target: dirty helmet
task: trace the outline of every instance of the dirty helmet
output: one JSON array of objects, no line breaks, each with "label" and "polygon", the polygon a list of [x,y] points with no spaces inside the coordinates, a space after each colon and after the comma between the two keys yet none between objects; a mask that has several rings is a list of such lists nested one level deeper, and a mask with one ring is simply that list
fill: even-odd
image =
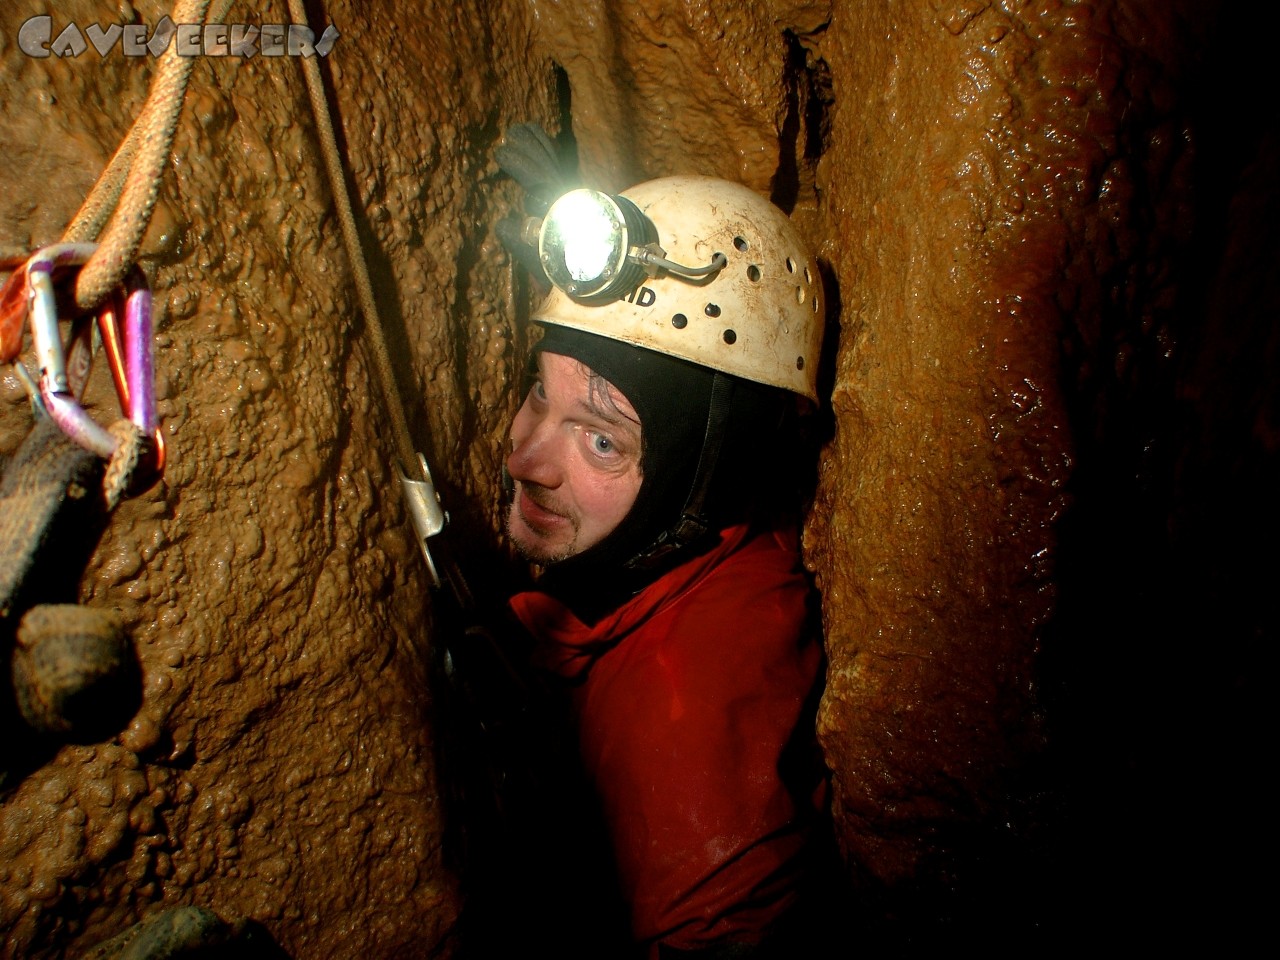
[{"label": "dirty helmet", "polygon": [[614,339],[747,380],[778,387],[818,401],[816,377],[824,327],[823,293],[816,267],[787,216],[767,200],[741,184],[709,177],[679,176],[647,181],[612,197],[589,190],[572,190],[552,204],[541,224],[538,254],[554,288],[532,317],[537,323],[558,325]]},{"label": "dirty helmet", "polygon": [[609,380],[635,406],[643,427],[642,485],[631,512],[608,537],[585,552],[556,565],[554,579],[569,583],[591,572],[622,568],[636,573],[635,583],[667,567],[735,518],[730,504],[749,495],[750,476],[766,473],[760,454],[797,395],[815,404],[818,399],[816,376],[824,326],[822,287],[817,268],[785,213],[747,187],[721,179],[679,175],[645,182],[613,196],[582,188],[565,194],[552,203],[540,225],[537,254],[554,288],[531,317],[546,330],[536,349],[572,356]]}]

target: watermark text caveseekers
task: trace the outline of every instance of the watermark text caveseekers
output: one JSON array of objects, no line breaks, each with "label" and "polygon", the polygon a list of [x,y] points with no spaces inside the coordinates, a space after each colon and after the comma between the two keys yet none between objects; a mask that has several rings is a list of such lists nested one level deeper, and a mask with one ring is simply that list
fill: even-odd
[{"label": "watermark text caveseekers", "polygon": [[29,18],[19,27],[18,47],[30,57],[78,57],[91,47],[103,58],[117,48],[126,57],[160,56],[172,43],[178,56],[240,57],[249,59],[259,54],[266,56],[327,56],[340,34],[333,25],[327,26],[318,41],[310,27],[298,24],[175,24],[166,14],[151,31],[145,24],[113,24],[103,27],[95,23],[83,29],[70,22],[54,36],[52,16],[42,15]]}]

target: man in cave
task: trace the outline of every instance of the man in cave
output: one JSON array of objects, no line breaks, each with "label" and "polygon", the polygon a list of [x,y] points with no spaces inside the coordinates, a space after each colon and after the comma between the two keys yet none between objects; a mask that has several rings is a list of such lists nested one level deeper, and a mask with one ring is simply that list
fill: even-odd
[{"label": "man in cave", "polygon": [[530,363],[531,387],[513,422],[505,465],[510,498],[505,527],[518,552],[541,569],[535,588],[512,597],[510,608],[535,641],[533,659],[566,693],[584,774],[597,798],[633,937],[649,958],[794,956],[810,924],[804,905],[830,850],[825,818],[826,783],[813,728],[824,663],[813,595],[798,553],[797,418],[817,401],[816,376],[823,329],[822,295],[816,268],[784,213],[745,187],[709,177],[674,177],[646,182],[616,196],[573,190],[553,203],[539,226],[538,263],[555,287],[532,317],[543,331]]}]

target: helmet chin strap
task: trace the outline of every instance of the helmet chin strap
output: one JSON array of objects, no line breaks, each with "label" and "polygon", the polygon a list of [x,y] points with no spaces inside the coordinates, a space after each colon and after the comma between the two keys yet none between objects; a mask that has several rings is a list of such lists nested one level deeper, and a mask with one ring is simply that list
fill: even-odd
[{"label": "helmet chin strap", "polygon": [[660,534],[651,546],[639,553],[624,565],[628,570],[645,570],[656,566],[671,554],[684,548],[704,537],[710,528],[710,521],[706,509],[706,501],[722,447],[735,387],[735,378],[716,371],[714,375],[708,411],[706,430],[696,471],[686,503],[676,524]]}]

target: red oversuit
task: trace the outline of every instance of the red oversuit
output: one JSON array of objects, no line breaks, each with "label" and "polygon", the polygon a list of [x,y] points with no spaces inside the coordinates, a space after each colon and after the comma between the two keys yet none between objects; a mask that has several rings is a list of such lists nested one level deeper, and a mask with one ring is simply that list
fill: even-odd
[{"label": "red oversuit", "polygon": [[808,841],[825,803],[825,782],[814,739],[814,705],[824,659],[810,607],[810,587],[801,567],[794,532],[758,531],[741,524],[724,530],[716,547],[670,571],[593,625],[587,626],[561,602],[537,590],[512,597],[511,608],[539,643],[538,661],[569,682],[583,765],[597,792],[614,849],[622,892],[630,905],[633,933],[656,956],[659,943],[686,950],[728,941],[755,942],[798,896]]}]

